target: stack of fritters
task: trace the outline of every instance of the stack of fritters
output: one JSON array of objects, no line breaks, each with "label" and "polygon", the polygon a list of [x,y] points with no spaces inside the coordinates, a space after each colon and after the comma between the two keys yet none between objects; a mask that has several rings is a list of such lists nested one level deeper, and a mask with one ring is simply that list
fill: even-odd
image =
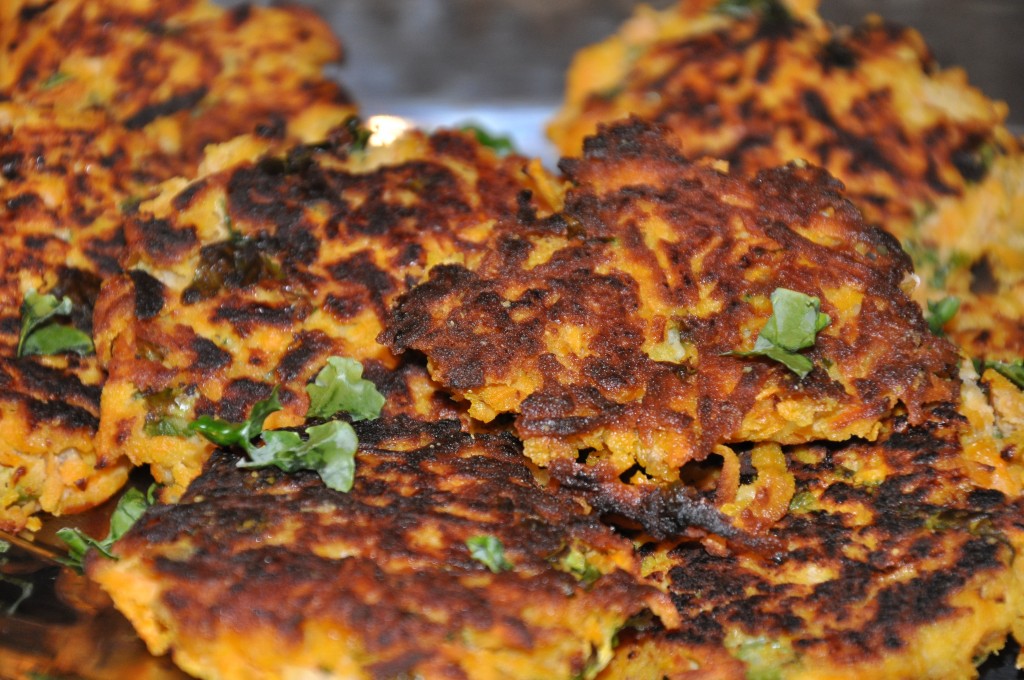
[{"label": "stack of fritters", "polygon": [[[82,509],[114,493],[132,464],[149,464],[162,498],[113,549],[116,560],[92,553],[86,565],[150,647],[199,677],[844,677],[965,677],[1011,633],[1024,636],[1021,507],[1024,396],[1002,373],[975,371],[929,324],[910,294],[916,277],[900,239],[925,268],[924,297],[963,294],[963,311],[945,329],[975,357],[1012,359],[1024,341],[1012,288],[1024,279],[1020,147],[1001,125],[1006,110],[967,87],[962,72],[938,72],[918,35],[872,19],[853,31],[825,25],[810,2],[690,0],[663,14],[643,9],[619,36],[582,54],[571,75],[567,106],[551,129],[568,156],[556,180],[535,161],[497,154],[470,131],[410,132],[387,144],[359,125],[340,90],[319,74],[339,48],[322,23],[301,10],[65,0],[0,7],[2,173],[4,257],[0,466],[0,527],[20,530],[39,509],[57,513]],[[354,424],[360,440],[351,492],[332,491],[313,473],[239,469],[241,451],[217,449],[190,426],[203,415],[239,423],[273,394],[283,406],[263,423],[268,430],[307,426],[308,384],[331,356],[355,358],[386,399],[381,420]],[[96,356],[15,357],[21,300],[31,288],[74,299],[72,323],[94,335]],[[812,333],[796,347],[773,346],[780,290],[814,304]]]},{"label": "stack of fritters", "polygon": [[85,509],[106,500],[124,482],[128,465],[118,449],[94,449],[103,374],[94,356],[15,357],[21,323],[21,304],[29,290],[70,298],[74,305],[71,323],[90,333],[93,307],[102,280],[119,271],[124,241],[122,222],[164,179],[195,173],[205,145],[258,129],[276,145],[317,138],[354,111],[337,85],[320,75],[320,68],[341,54],[336,41],[324,24],[302,10],[262,9],[227,11],[205,2],[150,2],[122,3],[64,0],[57,2],[6,2],[0,10],[0,188],[4,278],[0,299],[2,357],[0,361],[0,528],[19,531],[39,509],[58,514]]},{"label": "stack of fritters", "polygon": [[[466,435],[457,420],[425,425],[402,419],[361,427],[355,486],[347,495],[327,489],[314,474],[239,471],[234,454],[218,451],[178,504],[153,507],[115,548],[118,560],[92,559],[88,572],[110,591],[155,653],[171,650],[182,668],[203,678],[337,677],[348,678],[589,678],[611,658],[615,634],[633,617],[654,608],[674,622],[674,613],[662,592],[640,583],[632,546],[567,496],[541,486],[510,436]],[[480,536],[500,541],[507,567],[492,570],[472,557],[467,543]]]},{"label": "stack of fritters", "polygon": [[[1005,468],[1016,444],[998,437],[993,424],[1019,416],[1013,395],[987,375],[981,384],[1008,398],[998,414],[972,375],[962,388],[954,347],[929,332],[919,310],[899,288],[910,267],[893,238],[865,224],[822,171],[794,165],[747,179],[682,159],[665,129],[631,120],[589,139],[585,157],[564,164],[571,188],[563,197],[515,156],[501,161],[466,133],[411,134],[386,147],[363,146],[359,127],[343,126],[327,142],[253,160],[235,156],[221,169],[143,205],[129,228],[133,268],[103,290],[101,352],[113,371],[103,400],[156,472],[188,487],[177,503],[154,506],[114,548],[117,561],[93,554],[87,572],[106,589],[155,653],[171,652],[184,669],[202,678],[279,677],[316,670],[328,677],[743,677],[766,671],[785,677],[856,677],[876,668],[890,677],[970,677],[975,663],[1021,631],[1020,508],[1006,495],[1020,484]],[[276,426],[302,424],[306,383],[332,352],[359,357],[389,399],[382,421],[358,424],[355,487],[347,494],[327,489],[314,474],[239,470],[239,452],[216,450],[177,427],[205,412],[238,421],[277,385],[287,406]],[[768,295],[782,285],[817,296],[830,319],[806,354],[814,366],[804,377],[765,357],[727,354],[748,349],[771,313]],[[367,338],[386,325],[382,338],[423,351],[436,384],[427,379],[414,352],[401,361]],[[493,572],[470,555],[471,538],[491,538],[508,562]],[[530,458],[512,434],[467,434],[506,407]],[[648,446],[657,430],[691,441],[685,454]],[[650,506],[679,491],[686,503],[672,523]],[[517,414],[503,378],[533,380]],[[547,421],[530,420],[529,401],[539,393]],[[471,402],[468,415],[441,396],[448,391]]]},{"label": "stack of fritters", "polygon": [[940,69],[918,32],[871,17],[855,28],[830,26],[815,13],[816,2],[681,0],[676,6],[658,13],[644,7],[612,38],[579,52],[569,73],[565,104],[548,131],[565,155],[579,154],[582,140],[601,123],[634,114],[666,125],[676,131],[685,156],[724,158],[737,172],[752,173],[799,159],[824,167],[845,184],[847,194],[871,222],[880,224],[907,245],[925,284],[916,296],[923,303],[956,294],[962,309],[946,327],[951,337],[977,355],[1007,360],[1018,358],[1024,350],[1024,157],[1020,142],[1003,126],[1008,109],[969,86],[962,68]]},{"label": "stack of fritters", "polygon": [[[388,146],[377,146],[355,122],[339,128],[321,144],[298,146],[279,156],[246,147],[221,169],[190,182],[170,182],[160,196],[143,205],[127,226],[127,272],[104,288],[96,313],[97,350],[109,373],[101,408],[100,446],[126,453],[135,464],[152,464],[155,478],[177,496],[198,473],[214,445],[182,428],[203,413],[238,422],[277,386],[284,409],[267,422],[270,428],[302,423],[309,404],[304,387],[332,354],[357,359],[375,376],[399,363],[377,340],[389,304],[437,263],[473,261],[486,254],[499,222],[516,222],[520,199],[537,186],[524,158],[500,158],[468,132],[413,133]],[[549,181],[537,164],[533,166],[539,182]]]}]

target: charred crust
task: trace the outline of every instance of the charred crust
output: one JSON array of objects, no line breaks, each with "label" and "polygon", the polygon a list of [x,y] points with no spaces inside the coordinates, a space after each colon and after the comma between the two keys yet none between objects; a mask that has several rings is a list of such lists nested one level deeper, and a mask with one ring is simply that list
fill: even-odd
[{"label": "charred crust", "polygon": [[72,322],[78,328],[91,334],[93,321],[93,310],[98,297],[102,279],[94,273],[82,269],[71,267],[61,267],[58,271],[58,280],[56,286],[49,292],[58,298],[68,297],[72,302]]},{"label": "charred crust", "polygon": [[122,121],[123,125],[130,130],[140,129],[160,118],[193,108],[208,94],[207,86],[200,86],[190,90],[176,94],[162,101],[146,105]]},{"label": "charred crust", "polygon": [[[163,262],[177,258],[197,245],[197,239],[194,227],[177,228],[169,220],[147,217],[139,215],[129,222],[133,239],[144,252],[155,262]],[[130,240],[129,245],[133,245]]]},{"label": "charred crust", "polygon": [[215,371],[230,365],[232,360],[231,354],[217,346],[213,341],[201,336],[195,336],[189,345],[194,357],[189,370],[203,374]]},{"label": "charred crust", "polygon": [[[600,550],[628,550],[629,544],[585,514],[570,496],[541,489],[511,438],[460,434],[457,422],[418,423],[406,419],[357,424],[361,441],[354,489],[344,494],[327,489],[313,473],[285,475],[275,470],[240,471],[231,452],[217,450],[179,504],[152,506],[117,546],[120,555],[139,554],[147,568],[165,584],[163,602],[182,629],[214,635],[223,624],[237,631],[270,630],[287,641],[300,639],[303,624],[313,620],[333,622],[354,633],[379,661],[378,669],[413,671],[422,658],[435,658],[438,645],[449,644],[459,630],[499,628],[525,651],[538,643],[538,632],[522,618],[522,605],[556,607],[584,598],[586,606],[627,615],[640,611],[652,591],[621,570],[606,574],[586,589],[548,562],[570,545],[590,545]],[[499,537],[515,570],[493,575],[467,553],[466,538],[485,533]],[[302,516],[288,544],[263,545],[264,537]],[[333,559],[318,553],[317,545],[349,545],[345,558]],[[165,550],[187,537],[193,548],[184,560]],[[198,599],[214,594],[221,604],[215,609],[197,605]],[[440,605],[448,615],[442,623],[426,614]],[[414,538],[421,529],[437,538],[428,546]],[[423,441],[410,449],[404,442]]]},{"label": "charred crust", "polygon": [[217,412],[220,418],[230,422],[243,422],[248,418],[251,407],[258,401],[269,399],[272,389],[271,385],[245,378],[239,378],[233,380],[226,385],[223,391],[223,396],[217,404]]},{"label": "charred crust", "polygon": [[289,383],[303,376],[308,376],[314,366],[314,362],[318,362],[329,352],[333,345],[330,339],[322,331],[301,331],[280,360],[275,370],[277,378],[283,383]]},{"label": "charred crust", "polygon": [[163,284],[145,271],[134,269],[127,272],[133,284],[135,305],[134,310],[136,318],[143,320],[150,319],[157,316],[163,309],[165,302],[165,288]]}]

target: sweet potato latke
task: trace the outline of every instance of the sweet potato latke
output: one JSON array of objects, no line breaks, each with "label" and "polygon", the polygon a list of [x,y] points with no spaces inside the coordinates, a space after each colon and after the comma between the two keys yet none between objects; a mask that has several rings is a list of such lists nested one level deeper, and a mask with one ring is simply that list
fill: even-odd
[{"label": "sweet potato latke", "polygon": [[1024,347],[1024,157],[1020,142],[1004,126],[1007,108],[971,87],[962,68],[940,69],[918,32],[872,16],[856,27],[832,26],[816,14],[817,1],[680,0],[676,6],[659,12],[643,7],[610,39],[580,51],[569,73],[564,106],[548,130],[563,154],[579,154],[583,138],[595,131],[598,124],[634,115],[667,125],[677,133],[681,151],[689,158],[707,156],[727,160],[734,171],[750,174],[800,159],[824,167],[845,185],[846,194],[868,218],[897,236],[913,256],[924,284],[915,296],[923,303],[955,294],[963,311],[948,322],[945,332],[976,355],[1008,360],[1021,357]]},{"label": "sweet potato latke", "polygon": [[[295,677],[305,674],[350,678],[570,678],[591,677],[611,659],[614,635],[633,617],[653,607],[674,621],[672,607],[657,589],[639,583],[631,543],[600,523],[569,496],[541,487],[512,437],[463,434],[458,421],[419,422],[406,419],[361,427],[355,488],[346,495],[326,488],[315,475],[243,471],[235,467],[237,456],[219,450],[178,504],[153,507],[117,546],[117,561],[100,558],[89,563],[89,574],[108,590],[155,654],[171,650],[178,665],[203,678]],[[498,539],[508,568],[491,569],[472,557],[467,543],[478,537]]]},{"label": "sweet potato latke", "polygon": [[[689,460],[701,460],[724,443],[764,441],[785,444],[876,436],[880,421],[902,403],[916,424],[924,418],[926,404],[957,401],[957,354],[952,346],[930,334],[919,309],[899,287],[910,271],[909,260],[886,232],[866,225],[825,172],[795,165],[767,171],[750,180],[683,159],[674,150],[676,143],[662,129],[634,120],[607,128],[588,141],[583,158],[561,163],[571,183],[563,211],[548,219],[523,219],[480,264],[436,266],[427,281],[399,300],[383,338],[396,350],[416,349],[426,355],[435,380],[470,401],[470,415],[485,421],[511,413],[528,456],[541,465],[587,455],[615,474],[670,483]],[[818,298],[829,320],[805,355],[813,367],[803,378],[773,359],[736,355],[751,350],[773,311],[768,298],[780,287]]]},{"label": "sweet potato latke", "polygon": [[262,9],[227,11],[205,2],[110,2],[63,0],[59,2],[5,2],[0,9],[0,185],[3,282],[0,291],[0,527],[14,532],[32,523],[31,516],[40,510],[58,514],[79,511],[103,502],[123,484],[129,467],[118,448],[95,449],[103,373],[93,355],[17,356],[23,314],[20,306],[30,291],[70,298],[74,312],[59,319],[89,333],[92,327],[92,308],[103,280],[118,272],[124,246],[123,220],[166,179],[196,172],[205,145],[260,127],[281,145],[319,137],[354,111],[339,87],[319,74],[323,65],[341,54],[327,27],[304,10]]},{"label": "sweet potato latke", "polygon": [[1024,598],[1018,554],[1022,544],[1020,502],[974,484],[959,440],[964,424],[957,412],[942,407],[930,413],[925,425],[912,426],[902,416],[889,420],[876,443],[856,442],[797,446],[784,450],[796,483],[788,514],[768,531],[783,549],[768,555],[749,553],[716,554],[696,541],[645,542],[638,547],[645,576],[667,588],[683,623],[679,630],[624,634],[614,660],[601,678],[824,678],[975,678],[977,660],[1000,648],[1008,632],[1024,633]]},{"label": "sweet potato latke", "polygon": [[466,132],[411,133],[394,143],[379,147],[353,119],[322,143],[295,147],[282,155],[263,155],[264,149],[243,139],[210,152],[223,167],[191,182],[169,182],[161,196],[145,204],[127,226],[127,272],[105,286],[96,310],[96,348],[110,375],[102,399],[100,437],[103,446],[125,452],[135,464],[152,464],[155,477],[177,495],[199,472],[213,445],[195,434],[167,426],[209,413],[233,422],[243,420],[253,404],[278,386],[284,410],[274,415],[268,427],[300,424],[309,404],[304,388],[329,355],[346,356],[378,368],[394,368],[398,360],[377,341],[389,303],[435,263],[473,261],[483,256],[499,221],[515,219],[521,193],[537,186],[523,158],[500,158]]}]

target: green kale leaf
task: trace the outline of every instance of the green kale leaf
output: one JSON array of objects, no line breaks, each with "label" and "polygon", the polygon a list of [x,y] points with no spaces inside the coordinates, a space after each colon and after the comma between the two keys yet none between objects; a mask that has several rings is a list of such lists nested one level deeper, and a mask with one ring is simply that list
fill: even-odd
[{"label": "green kale leaf", "polygon": [[773,312],[759,333],[752,351],[732,352],[726,354],[743,357],[764,356],[783,364],[802,379],[813,369],[813,363],[798,351],[814,346],[817,334],[831,323],[829,315],[821,312],[819,298],[783,288],[777,288],[770,296]]}]

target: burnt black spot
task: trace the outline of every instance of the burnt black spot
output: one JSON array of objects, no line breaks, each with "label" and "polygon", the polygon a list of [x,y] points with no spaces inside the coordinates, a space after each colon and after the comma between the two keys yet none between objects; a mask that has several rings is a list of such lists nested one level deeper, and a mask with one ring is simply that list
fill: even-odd
[{"label": "burnt black spot", "polygon": [[140,129],[161,117],[170,115],[193,108],[197,104],[207,95],[207,89],[204,85],[197,88],[174,95],[164,101],[145,106],[123,121],[123,125],[130,130]]},{"label": "burnt black spot", "polygon": [[196,244],[197,238],[193,226],[177,230],[169,220],[163,219],[139,217],[133,221],[140,238],[141,245],[150,257],[159,261],[176,255]]},{"label": "burnt black spot", "polygon": [[993,295],[999,292],[1000,285],[987,255],[982,255],[979,259],[972,263],[970,267],[970,273],[971,277],[970,292],[976,295]]},{"label": "burnt black spot", "polygon": [[13,180],[19,177],[22,163],[24,158],[24,154],[20,152],[13,152],[9,153],[0,154],[0,175],[9,180]]},{"label": "burnt black spot", "polygon": [[63,267],[58,271],[58,283],[50,293],[59,298],[68,297],[72,302],[72,323],[78,328],[91,334],[92,328],[92,314],[95,303],[98,296],[102,280],[94,274],[77,268]]},{"label": "burnt black spot", "polygon": [[41,199],[37,194],[30,192],[23,192],[7,200],[7,207],[12,213],[23,209],[38,206],[42,207],[43,203]]},{"label": "burnt black spot", "polygon": [[20,9],[19,14],[20,21],[25,23],[33,21],[37,17],[45,12],[56,4],[56,0],[48,0],[37,5],[27,4]]},{"label": "burnt black spot", "polygon": [[191,368],[196,371],[203,372],[213,371],[229,365],[231,361],[231,354],[222,349],[209,339],[197,335],[191,342],[191,349],[195,356]]},{"label": "burnt black spot", "polygon": [[348,259],[337,262],[330,266],[329,271],[336,280],[353,282],[364,288],[375,305],[383,312],[384,304],[383,299],[395,289],[395,284],[390,275],[375,264],[370,253],[364,251],[356,254]]},{"label": "burnt black spot", "polygon": [[133,282],[135,293],[135,314],[138,319],[143,320],[155,317],[163,309],[165,288],[163,284],[148,273],[141,270],[132,270],[128,273]]},{"label": "burnt black spot", "polygon": [[312,361],[326,353],[332,346],[330,339],[323,333],[318,331],[312,332],[304,332],[300,333],[297,341],[290,346],[276,368],[277,378],[282,382],[290,382],[296,379]]},{"label": "burnt black spot", "polygon": [[260,326],[267,326],[286,327],[291,326],[305,318],[310,311],[307,305],[292,305],[276,306],[262,303],[252,302],[221,306],[214,314],[214,320],[229,322],[244,334],[253,328]]},{"label": "burnt black spot", "polygon": [[805,90],[802,94],[802,99],[805,108],[810,116],[816,120],[830,127],[835,127],[836,123],[825,102],[819,93],[814,90]]},{"label": "burnt black spot", "polygon": [[833,37],[825,45],[820,56],[820,61],[825,69],[838,68],[850,70],[854,69],[857,65],[857,57],[855,53],[846,43]]},{"label": "burnt black spot", "polygon": [[97,430],[99,422],[97,417],[89,411],[81,407],[61,401],[42,401],[31,399],[26,402],[30,421],[34,424],[48,423],[55,424],[71,429],[84,429],[92,431]]},{"label": "burnt black spot", "polygon": [[272,387],[268,384],[243,378],[232,381],[225,389],[217,409],[219,415],[222,419],[232,422],[242,422],[247,419],[252,405],[259,401],[268,399],[272,391]]},{"label": "burnt black spot", "polygon": [[30,393],[48,401],[61,402],[78,402],[98,409],[100,395],[100,387],[85,385],[76,376],[69,376],[66,372],[40,364],[32,357],[24,357],[11,366],[10,370],[15,373],[21,385]]},{"label": "burnt black spot", "polygon": [[191,183],[174,197],[172,201],[173,207],[179,211],[183,211],[187,209],[198,194],[204,189],[207,184],[206,179],[201,179]]}]

